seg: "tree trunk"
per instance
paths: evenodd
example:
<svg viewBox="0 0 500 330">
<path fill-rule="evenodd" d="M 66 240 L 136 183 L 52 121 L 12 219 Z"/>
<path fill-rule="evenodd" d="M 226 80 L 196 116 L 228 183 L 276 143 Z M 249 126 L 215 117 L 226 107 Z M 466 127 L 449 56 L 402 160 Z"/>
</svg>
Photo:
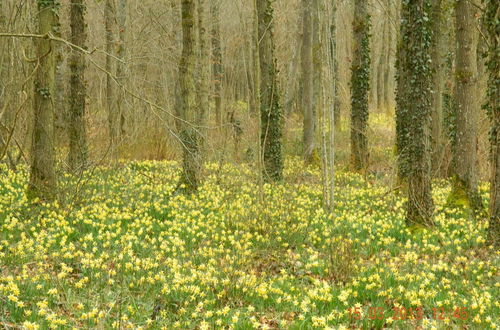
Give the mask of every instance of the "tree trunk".
<svg viewBox="0 0 500 330">
<path fill-rule="evenodd" d="M 71 55 L 70 66 L 71 73 L 70 84 L 70 97 L 69 101 L 70 105 L 69 118 L 69 138 L 70 142 L 69 157 L 69 161 L 70 169 L 74 172 L 82 171 L 87 165 L 88 152 L 86 138 L 85 118 L 86 86 L 84 79 L 85 66 L 85 59 L 84 54 L 77 50 L 73 50 Z M 85 9 L 84 0 L 71 0 L 70 20 L 71 24 L 71 42 L 81 48 L 85 48 L 86 37 L 84 13 Z"/>
<path fill-rule="evenodd" d="M 117 62 L 116 75 L 119 86 L 116 102 L 117 102 L 117 111 L 119 118 L 119 128 L 121 137 L 125 136 L 126 127 L 128 119 L 125 109 L 125 92 L 124 90 L 126 78 L 125 65 L 126 50 L 125 43 L 127 24 L 127 0 L 119 0 L 119 3 L 117 13 L 117 17 L 119 33 L 118 32 L 119 40 L 117 54 L 119 61 Z"/>
<path fill-rule="evenodd" d="M 198 0 L 198 30 L 199 52 L 199 56 L 198 65 L 199 69 L 198 100 L 199 105 L 198 114 L 198 122 L 205 123 L 205 118 L 209 111 L 209 98 L 210 52 L 207 41 L 208 40 L 206 14 L 206 4 L 205 0 Z M 200 135 L 200 149 L 203 142 Z"/>
<path fill-rule="evenodd" d="M 311 10 L 311 0 L 302 0 L 303 20 L 303 28 L 301 53 L 302 83 L 301 96 L 303 115 L 303 138 L 304 158 L 306 162 L 310 163 L 313 157 L 313 153 L 315 146 L 315 122 L 313 110 L 313 103 L 314 99 L 313 94 L 313 69 L 314 71 L 313 60 L 312 33 L 313 28 Z"/>
<path fill-rule="evenodd" d="M 351 88 L 351 162 L 354 170 L 358 171 L 365 170 L 368 165 L 368 143 L 367 139 L 368 105 L 368 99 L 370 76 L 369 23 L 369 16 L 367 12 L 367 0 L 355 0 L 355 16 L 353 22 L 354 43 L 353 52 Z"/>
<path fill-rule="evenodd" d="M 454 204 L 462 204 L 476 211 L 481 208 L 481 198 L 478 191 L 477 156 L 478 139 L 479 105 L 477 101 L 477 52 L 478 32 L 475 17 L 475 7 L 467 0 L 458 0 L 455 10 L 456 20 L 456 43 L 455 94 L 455 105 L 456 144 L 453 150 L 453 185 L 449 201 Z"/>
<path fill-rule="evenodd" d="M 34 124 L 33 131 L 32 150 L 31 154 L 32 158 L 29 188 L 30 195 L 45 199 L 50 199 L 54 197 L 57 183 L 55 171 L 54 119 L 54 110 L 53 101 L 55 82 L 55 76 L 56 54 L 53 50 L 55 46 L 53 41 L 43 38 L 35 39 L 36 47 L 36 53 L 38 61 L 38 69 L 35 74 L 34 81 Z M 53 33 L 58 25 L 56 0 L 43 1 L 38 1 L 38 34 L 43 35 L 49 33 Z"/>
<path fill-rule="evenodd" d="M 281 181 L 283 176 L 282 132 L 283 126 L 277 79 L 277 67 L 274 52 L 273 25 L 274 27 L 272 0 L 257 0 L 259 43 L 260 77 L 261 77 L 260 91 L 261 113 L 261 136 L 263 152 L 263 175 L 266 181 Z"/>
<path fill-rule="evenodd" d="M 222 82 L 224 74 L 223 70 L 222 59 L 221 39 L 220 22 L 220 0 L 212 0 L 211 3 L 212 29 L 212 65 L 214 88 L 214 93 L 215 113 L 217 126 L 222 126 Z"/>
<path fill-rule="evenodd" d="M 389 21 L 387 28 L 387 46 L 386 53 L 382 55 L 385 57 L 384 78 L 384 82 L 385 86 L 383 92 L 383 104 L 385 108 L 385 112 L 388 114 L 392 114 L 391 94 L 391 86 L 392 88 L 391 79 L 392 68 L 391 61 L 393 52 L 393 36 L 396 32 L 391 23 L 391 21 Z M 393 5 L 391 0 L 387 1 L 387 14 L 390 20 L 396 20 L 393 16 L 394 14 Z"/>
<path fill-rule="evenodd" d="M 443 0 L 433 0 L 431 17 L 433 37 L 431 52 L 433 79 L 433 86 L 431 102 L 432 116 L 432 132 L 431 147 L 432 153 L 431 157 L 432 165 L 432 172 L 433 176 L 442 177 L 444 174 L 443 170 L 444 150 L 443 127 L 443 104 L 444 82 L 444 75 L 445 65 L 444 61 L 445 49 L 445 42 L 443 20 Z"/>
<path fill-rule="evenodd" d="M 500 244 L 500 54 L 498 50 L 500 46 L 500 37 L 498 33 L 499 25 L 499 15 L 500 3 L 495 0 L 487 0 L 483 20 L 488 40 L 488 52 L 487 67 L 489 76 L 488 81 L 487 97 L 485 107 L 491 123 L 490 137 L 491 147 L 491 173 L 490 204 L 489 241 L 499 248 Z"/>
<path fill-rule="evenodd" d="M 429 19 L 430 11 L 430 0 L 410 0 L 403 2 L 402 11 L 401 38 L 398 50 L 397 71 L 397 132 L 398 172 L 401 183 L 407 186 L 408 201 L 406 207 L 406 217 L 407 225 L 419 224 L 424 225 L 432 225 L 433 203 L 431 192 L 430 161 L 429 142 L 431 109 L 430 105 L 432 73 L 430 66 L 430 56 L 431 30 Z"/>
<path fill-rule="evenodd" d="M 108 124 L 110 143 L 110 149 L 111 157 L 116 160 L 118 156 L 117 149 L 118 143 L 120 138 L 119 117 L 115 104 L 114 88 L 113 84 L 112 73 L 113 72 L 112 57 L 114 55 L 113 46 L 114 40 L 113 29 L 114 11 L 113 4 L 114 0 L 105 0 L 104 16 L 106 37 L 106 58 L 105 69 L 107 73 L 106 80 L 106 105 L 108 117 Z"/>
<path fill-rule="evenodd" d="M 192 192 L 197 190 L 199 185 L 199 177 L 201 165 L 200 148 L 200 136 L 196 126 L 198 126 L 201 117 L 199 112 L 197 112 L 195 72 L 196 63 L 195 40 L 195 0 L 182 0 L 182 29 L 183 33 L 182 44 L 182 54 L 179 67 L 180 105 L 176 107 L 180 118 L 177 122 L 183 153 L 183 169 L 180 182 L 180 188 L 188 192 Z"/>
</svg>

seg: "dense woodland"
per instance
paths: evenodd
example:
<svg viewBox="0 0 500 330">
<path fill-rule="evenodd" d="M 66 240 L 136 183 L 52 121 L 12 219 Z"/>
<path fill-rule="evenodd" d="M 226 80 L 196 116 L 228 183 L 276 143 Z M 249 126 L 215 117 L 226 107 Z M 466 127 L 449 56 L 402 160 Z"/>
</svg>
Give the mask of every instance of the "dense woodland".
<svg viewBox="0 0 500 330">
<path fill-rule="evenodd" d="M 0 326 L 7 329 L 85 328 L 198 329 L 383 329 L 495 329 L 500 327 L 500 1 L 491 0 L 0 0 Z"/>
</svg>

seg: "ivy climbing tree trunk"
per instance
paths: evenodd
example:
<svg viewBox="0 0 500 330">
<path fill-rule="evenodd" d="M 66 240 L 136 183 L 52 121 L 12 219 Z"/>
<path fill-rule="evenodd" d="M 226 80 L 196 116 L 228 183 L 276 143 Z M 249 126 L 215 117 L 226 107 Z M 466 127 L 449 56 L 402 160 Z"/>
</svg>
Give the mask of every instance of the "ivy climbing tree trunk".
<svg viewBox="0 0 500 330">
<path fill-rule="evenodd" d="M 34 122 L 31 155 L 32 159 L 29 186 L 29 195 L 45 199 L 50 199 L 54 197 L 57 184 L 55 169 L 54 119 L 54 107 L 53 97 L 55 94 L 55 75 L 56 55 L 54 41 L 44 38 L 39 38 L 35 39 L 38 70 L 37 68 L 34 79 Z M 38 0 L 38 34 L 43 35 L 50 33 L 55 34 L 58 27 L 58 19 L 57 12 L 58 4 L 56 0 Z"/>
<path fill-rule="evenodd" d="M 408 201 L 406 207 L 406 220 L 408 225 L 418 224 L 423 225 L 433 225 L 432 217 L 434 208 L 431 191 L 430 160 L 429 142 L 430 144 L 431 90 L 432 72 L 430 66 L 430 48 L 432 37 L 430 22 L 430 0 L 402 0 L 401 39 L 398 49 L 397 64 L 397 107 L 396 111 L 398 163 L 398 172 L 402 184 L 406 186 Z"/>
<path fill-rule="evenodd" d="M 181 11 L 183 36 L 181 41 L 183 45 L 179 68 L 180 103 L 177 107 L 177 113 L 180 118 L 177 122 L 183 153 L 183 168 L 179 187 L 186 192 L 193 192 L 197 190 L 199 185 L 199 175 L 201 166 L 200 147 L 200 138 L 198 129 L 201 117 L 197 110 L 195 72 L 196 65 L 195 38 L 195 0 L 182 0 L 182 6 Z"/>
<path fill-rule="evenodd" d="M 261 141 L 263 152 L 263 175 L 265 180 L 270 181 L 278 181 L 282 180 L 283 174 L 282 131 L 283 121 L 280 103 L 277 76 L 277 66 L 274 51 L 273 27 L 274 25 L 272 0 L 257 0 L 258 22 L 259 50 L 260 72 L 261 84 L 260 82 Z"/>
<path fill-rule="evenodd" d="M 432 114 L 432 132 L 431 147 L 432 153 L 431 157 L 432 165 L 432 175 L 440 177 L 444 175 L 443 168 L 444 149 L 443 128 L 443 96 L 444 90 L 445 56 L 445 37 L 443 16 L 444 16 L 443 0 L 433 0 L 432 5 L 432 14 L 431 19 L 433 36 L 431 52 L 433 79 L 432 87 L 433 86 L 431 102 Z"/>
<path fill-rule="evenodd" d="M 477 99 L 477 44 L 479 35 L 475 17 L 476 12 L 475 7 L 469 0 L 457 0 L 455 10 L 456 57 L 455 78 L 455 103 L 456 144 L 453 149 L 453 168 L 452 191 L 449 197 L 449 202 L 455 204 L 462 204 L 476 211 L 481 208 L 481 199 L 478 190 L 477 155 L 478 138 L 479 106 Z"/>
<path fill-rule="evenodd" d="M 84 170 L 87 164 L 88 151 L 87 146 L 85 120 L 86 85 L 84 80 L 85 64 L 85 58 L 83 53 L 77 50 L 72 51 L 69 67 L 71 71 L 70 81 L 69 110 L 69 138 L 70 142 L 69 157 L 69 161 L 70 169 L 74 172 L 78 172 Z M 81 48 L 85 48 L 86 34 L 86 27 L 84 15 L 85 11 L 85 5 L 84 0 L 71 0 L 70 18 L 71 26 L 71 42 Z"/>
<path fill-rule="evenodd" d="M 212 72 L 214 84 L 213 86 L 214 90 L 215 115 L 217 124 L 219 127 L 222 123 L 222 91 L 223 71 L 221 42 L 220 19 L 220 0 L 212 0 L 211 3 L 212 30 L 211 34 L 212 38 Z"/>
<path fill-rule="evenodd" d="M 351 163 L 355 171 L 360 171 L 365 170 L 368 165 L 368 145 L 367 136 L 368 114 L 368 104 L 370 60 L 369 37 L 370 18 L 367 11 L 367 0 L 355 0 L 355 14 L 353 22 L 354 45 L 353 54 L 351 84 Z"/>
<path fill-rule="evenodd" d="M 489 241 L 500 247 L 500 52 L 498 51 L 500 46 L 500 36 L 499 32 L 500 28 L 500 3 L 495 0 L 485 0 L 485 9 L 483 21 L 488 40 L 487 62 L 488 78 L 488 85 L 486 102 L 484 107 L 486 110 L 491 123 L 490 135 L 491 151 L 490 157 L 491 163 L 490 209 L 489 237 Z"/>
<path fill-rule="evenodd" d="M 311 8 L 312 4 L 310 0 L 302 0 L 303 29 L 302 34 L 301 59 L 301 76 L 302 80 L 301 99 L 301 104 L 303 112 L 303 139 L 304 157 L 305 161 L 309 163 L 312 161 L 313 153 L 315 146 L 315 124 L 313 104 L 314 100 L 313 81 L 313 72 L 314 68 L 313 63 L 313 48 L 312 41 L 313 25 Z"/>
</svg>

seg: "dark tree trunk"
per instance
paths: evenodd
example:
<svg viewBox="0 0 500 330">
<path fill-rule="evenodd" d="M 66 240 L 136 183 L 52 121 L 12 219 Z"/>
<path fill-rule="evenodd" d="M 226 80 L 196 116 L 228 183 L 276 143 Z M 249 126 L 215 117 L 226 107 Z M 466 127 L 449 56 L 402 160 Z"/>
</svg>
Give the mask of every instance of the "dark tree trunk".
<svg viewBox="0 0 500 330">
<path fill-rule="evenodd" d="M 71 76 L 70 80 L 69 111 L 69 138 L 70 142 L 69 159 L 70 169 L 74 172 L 78 172 L 84 170 L 87 164 L 88 152 L 86 139 L 85 114 L 86 85 L 84 81 L 85 63 L 85 55 L 77 50 L 73 50 L 71 55 L 70 64 Z M 85 48 L 86 35 L 84 14 L 85 10 L 84 0 L 71 0 L 71 7 L 70 15 L 71 23 L 71 42 L 81 48 Z"/>
<path fill-rule="evenodd" d="M 282 180 L 283 174 L 283 164 L 282 139 L 283 121 L 277 79 L 277 67 L 274 50 L 273 25 L 274 27 L 272 0 L 257 0 L 259 48 L 260 70 L 261 83 L 260 88 L 261 116 L 261 142 L 263 150 L 263 175 L 266 181 L 278 181 Z"/>
<path fill-rule="evenodd" d="M 355 0 L 355 15 L 353 23 L 354 43 L 352 68 L 351 89 L 351 162 L 354 170 L 359 171 L 365 170 L 368 165 L 368 143 L 367 139 L 368 111 L 368 99 L 370 76 L 369 23 L 369 16 L 367 10 L 367 0 Z"/>
<path fill-rule="evenodd" d="M 431 8 L 429 0 L 408 0 L 403 2 L 402 11 L 401 38 L 398 49 L 397 68 L 397 134 L 398 172 L 401 183 L 406 187 L 408 199 L 406 208 L 407 214 L 406 220 L 408 225 L 418 224 L 425 225 L 433 224 L 432 216 L 434 207 L 431 192 L 430 159 L 429 142 L 430 144 L 431 92 L 432 73 L 430 66 L 430 46 L 432 38 L 432 33 L 429 21 Z"/>
</svg>

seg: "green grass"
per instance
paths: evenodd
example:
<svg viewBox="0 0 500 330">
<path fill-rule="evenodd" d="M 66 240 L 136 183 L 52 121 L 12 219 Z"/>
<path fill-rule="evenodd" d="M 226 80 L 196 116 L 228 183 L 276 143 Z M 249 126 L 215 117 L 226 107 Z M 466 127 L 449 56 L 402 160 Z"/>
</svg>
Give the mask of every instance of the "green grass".
<svg viewBox="0 0 500 330">
<path fill-rule="evenodd" d="M 118 169 L 98 168 L 81 179 L 66 176 L 61 180 L 61 203 L 46 204 L 26 199 L 27 172 L 14 173 L 1 168 L 0 192 L 0 324 L 7 328 L 112 328 L 162 328 L 203 329 L 228 327 L 237 329 L 264 328 L 309 329 L 352 327 L 374 328 L 391 327 L 410 329 L 416 326 L 443 328 L 463 327 L 480 328 L 498 327 L 500 311 L 499 254 L 485 243 L 487 223 L 471 219 L 460 210 L 444 207 L 450 188 L 446 181 L 435 182 L 436 228 L 411 230 L 404 226 L 404 198 L 395 194 L 387 194 L 389 187 L 375 183 L 368 186 L 359 175 L 345 172 L 337 173 L 336 209 L 329 215 L 321 207 L 321 190 L 318 170 L 308 169 L 312 175 L 300 176 L 303 171 L 301 161 L 293 160 L 286 165 L 286 184 L 265 187 L 265 204 L 258 203 L 258 190 L 252 167 L 226 165 L 217 179 L 217 164 L 206 165 L 205 181 L 198 195 L 188 196 L 174 194 L 180 171 L 174 162 L 124 162 Z M 396 306 L 423 310 L 423 319 L 391 320 Z M 370 320 L 370 307 L 381 307 L 384 319 Z M 446 319 L 438 321 L 433 314 L 442 306 Z M 468 314 L 462 319 L 453 313 L 463 310 Z M 350 310 L 363 312 L 358 321 Z M 485 202 L 487 187 L 482 186 Z"/>
</svg>

